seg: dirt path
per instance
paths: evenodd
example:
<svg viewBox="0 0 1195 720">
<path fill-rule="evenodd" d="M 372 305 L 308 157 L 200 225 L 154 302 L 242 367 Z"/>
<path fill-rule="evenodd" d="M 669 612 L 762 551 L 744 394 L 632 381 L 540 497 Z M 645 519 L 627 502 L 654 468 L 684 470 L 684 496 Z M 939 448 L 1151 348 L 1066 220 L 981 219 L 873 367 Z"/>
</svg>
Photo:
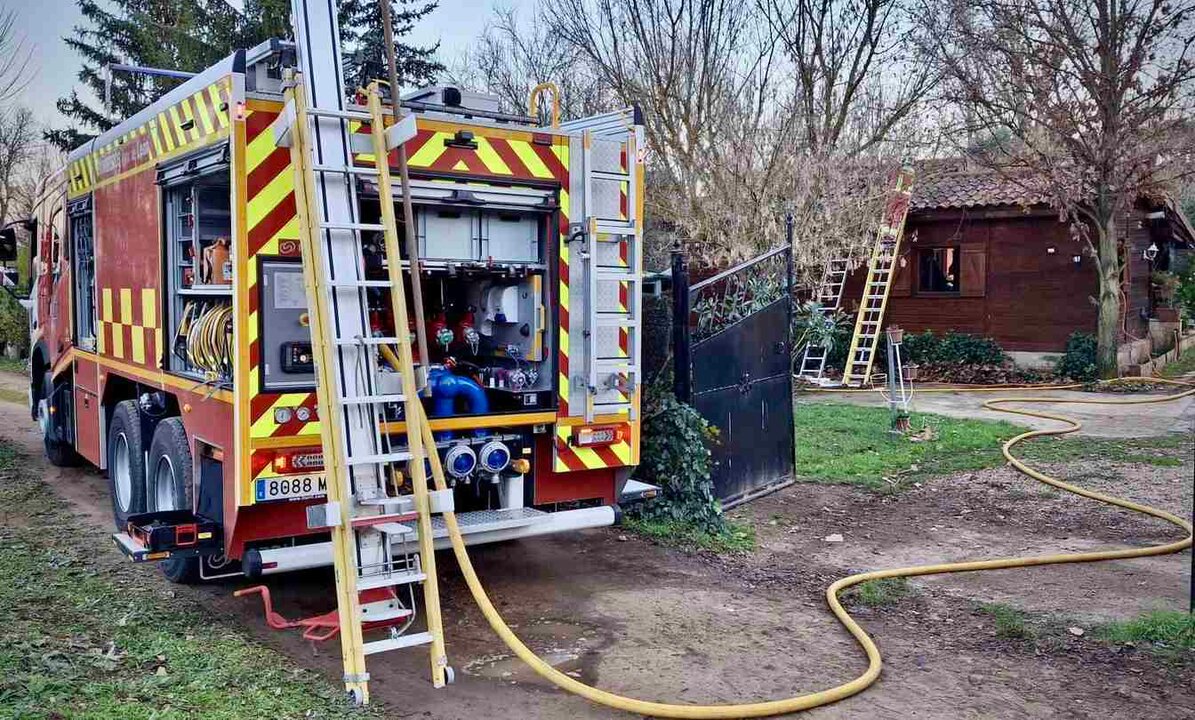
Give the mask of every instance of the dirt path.
<svg viewBox="0 0 1195 720">
<path fill-rule="evenodd" d="M 1048 494 L 1006 469 L 933 480 L 906 494 L 889 497 L 840 486 L 797 485 L 735 512 L 758 526 L 761 549 L 746 559 L 687 555 L 609 529 L 473 549 L 474 563 L 503 614 L 533 647 L 582 680 L 638 697 L 685 702 L 729 702 L 782 697 L 842 683 L 864 669 L 863 657 L 824 609 L 824 586 L 851 570 L 929 561 L 1156 542 L 1174 536 L 1163 526 L 1084 502 Z M 915 583 L 915 593 L 892 607 L 858 612 L 885 655 L 885 671 L 877 685 L 860 696 L 808 713 L 809 718 L 1195 718 L 1195 663 L 1168 667 L 1139 650 L 1106 648 L 1090 638 L 1067 635 L 1036 643 L 1001 639 L 975 601 L 1001 601 L 1034 611 L 1075 614 L 1077 623 L 1132 616 L 1142 609 L 1184 606 L 1189 555 L 1162 558 L 928 579 Z M 390 654 L 370 661 L 375 696 L 387 702 L 394 717 L 463 718 L 629 718 L 549 688 L 506 654 L 472 603 L 450 554 L 439 555 L 449 655 L 459 678 L 448 690 L 433 690 L 426 681 L 426 656 L 416 652 Z M 1118 465 L 1059 468 L 1173 510 L 1189 509 L 1191 458 L 1178 468 Z M 175 589 L 230 614 L 265 642 L 326 673 L 334 683 L 340 675 L 338 647 L 312 648 L 293 635 L 265 630 L 258 607 L 230 597 L 235 583 Z M 110 526 L 106 481 L 95 470 L 45 468 L 47 482 L 89 522 Z M 290 617 L 333 608 L 330 572 L 311 572 L 270 580 L 281 612 Z M 0 436 L 15 439 L 40 461 L 40 439 L 23 406 L 0 402 Z M 823 540 L 833 532 L 845 536 L 841 544 Z"/>
</svg>

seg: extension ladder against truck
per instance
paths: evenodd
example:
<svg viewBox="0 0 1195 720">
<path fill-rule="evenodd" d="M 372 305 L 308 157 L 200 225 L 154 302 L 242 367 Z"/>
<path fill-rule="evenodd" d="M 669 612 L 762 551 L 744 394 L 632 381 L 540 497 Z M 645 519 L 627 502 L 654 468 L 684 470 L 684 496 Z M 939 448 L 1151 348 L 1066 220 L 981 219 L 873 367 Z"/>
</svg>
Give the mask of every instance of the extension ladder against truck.
<svg viewBox="0 0 1195 720">
<path fill-rule="evenodd" d="M 290 75 L 285 110 L 273 130 L 277 142 L 290 145 L 294 170 L 305 287 L 308 297 L 329 502 L 309 510 L 309 527 L 327 527 L 332 534 L 344 676 L 347 690 L 358 703 L 368 702 L 366 655 L 419 645 L 429 645 L 432 683 L 439 688 L 452 678 L 445 654 L 434 553 L 431 512 L 452 509 L 452 491 L 428 492 L 422 426 L 425 420 L 419 400 L 409 333 L 398 331 L 394 337 L 373 337 L 368 326 L 367 288 L 388 289 L 396 329 L 409 327 L 388 158 L 392 150 L 414 135 L 414 117 L 387 126 L 377 83 L 368 88 L 368 114 L 347 110 L 338 72 L 329 72 L 328 63 L 306 62 L 305 58 L 340 57 L 336 28 L 318 26 L 330 16 L 313 12 L 309 18 L 296 18 L 301 72 Z M 378 183 L 381 224 L 361 223 L 354 179 L 369 174 Z M 386 280 L 366 279 L 361 236 L 381 232 L 388 267 Z M 348 121 L 370 122 L 373 168 L 354 166 Z M 407 424 L 406 448 L 395 448 L 383 427 L 385 406 L 402 405 Z M 400 380 L 397 388 L 379 373 L 383 347 L 397 355 Z M 422 585 L 426 631 L 412 632 L 416 585 Z M 411 495 L 396 494 L 403 484 L 390 467 L 404 461 L 410 470 Z M 364 623 L 375 629 L 381 622 L 389 625 L 389 637 L 365 642 Z"/>
<path fill-rule="evenodd" d="M 880 226 L 877 230 L 873 247 L 868 263 L 864 289 L 844 369 L 843 384 L 847 386 L 860 386 L 866 384 L 870 378 L 878 346 L 882 323 L 891 287 L 910 202 L 914 170 L 904 166 L 895 173 L 895 181 L 887 200 Z"/>
</svg>

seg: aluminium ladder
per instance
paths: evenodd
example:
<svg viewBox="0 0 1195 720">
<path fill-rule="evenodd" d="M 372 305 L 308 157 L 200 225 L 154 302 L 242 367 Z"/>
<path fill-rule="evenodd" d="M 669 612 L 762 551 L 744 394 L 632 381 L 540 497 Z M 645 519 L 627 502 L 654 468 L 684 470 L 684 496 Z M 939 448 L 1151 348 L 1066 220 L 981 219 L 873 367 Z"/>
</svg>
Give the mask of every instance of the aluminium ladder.
<svg viewBox="0 0 1195 720">
<path fill-rule="evenodd" d="M 414 134 L 414 116 L 387 128 L 377 83 L 369 88 L 369 113 L 307 106 L 308 83 L 295 72 L 286 91 L 286 107 L 272 130 L 279 145 L 289 145 L 296 178 L 296 202 L 316 373 L 321 432 L 328 483 L 328 504 L 309 509 L 309 527 L 329 527 L 332 536 L 345 686 L 356 703 L 368 703 L 366 655 L 420 645 L 430 645 L 432 683 L 438 688 L 453 679 L 445 654 L 434 554 L 431 513 L 452 510 L 451 492 L 428 492 L 421 413 L 409 333 L 400 332 L 394 337 L 374 337 L 363 320 L 367 315 L 366 291 L 372 288 L 388 290 L 397 328 L 406 328 L 408 319 L 388 158 L 391 150 Z M 355 177 L 377 180 L 382 223 L 361 223 L 357 217 Z M 389 274 L 385 280 L 367 278 L 362 253 L 362 234 L 382 233 Z M 353 166 L 351 153 L 365 151 L 345 130 L 348 120 L 370 122 L 369 152 L 375 159 L 373 168 Z M 402 406 L 407 424 L 406 448 L 393 447 L 383 428 L 386 407 Z M 395 348 L 400 362 L 401 392 L 379 376 L 379 352 L 383 346 Z M 409 495 L 393 494 L 386 480 L 395 478 L 394 465 L 407 463 L 413 492 Z M 417 586 L 421 584 L 427 630 L 413 633 Z M 389 638 L 365 642 L 363 629 L 389 628 Z M 408 550 L 417 538 L 418 553 Z"/>
<path fill-rule="evenodd" d="M 850 258 L 830 258 L 825 265 L 822 278 L 814 298 L 819 304 L 819 312 L 825 317 L 830 318 L 839 311 L 844 287 L 850 262 Z M 814 381 L 821 381 L 828 356 L 828 348 L 807 343 L 803 354 L 798 376 Z"/>
<path fill-rule="evenodd" d="M 895 181 L 889 195 L 868 263 L 868 271 L 844 370 L 843 386 L 862 386 L 869 381 L 878 345 L 881 328 L 895 270 L 908 211 L 914 171 L 908 167 L 902 167 L 895 174 Z"/>
<path fill-rule="evenodd" d="M 629 420 L 635 420 L 637 411 L 634 395 L 641 376 L 642 288 L 642 262 L 639 167 L 643 140 L 637 109 L 632 108 L 561 124 L 562 130 L 581 133 L 581 221 L 571 225 L 570 237 L 583 243 L 579 254 L 584 270 L 585 309 L 583 315 L 583 375 L 569 380 L 585 392 L 584 415 L 587 422 L 593 422 L 598 414 L 626 413 Z"/>
</svg>

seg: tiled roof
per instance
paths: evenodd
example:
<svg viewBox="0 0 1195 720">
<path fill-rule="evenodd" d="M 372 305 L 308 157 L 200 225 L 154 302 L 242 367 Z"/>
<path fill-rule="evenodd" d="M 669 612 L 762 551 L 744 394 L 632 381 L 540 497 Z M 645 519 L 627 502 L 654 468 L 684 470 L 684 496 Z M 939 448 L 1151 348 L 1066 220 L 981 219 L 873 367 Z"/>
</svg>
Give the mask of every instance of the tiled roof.
<svg viewBox="0 0 1195 720">
<path fill-rule="evenodd" d="M 961 159 L 937 159 L 917 163 L 917 173 L 910 207 L 915 210 L 953 209 L 987 206 L 1029 206 L 1043 203 L 1045 199 L 991 170 L 978 167 Z"/>
</svg>

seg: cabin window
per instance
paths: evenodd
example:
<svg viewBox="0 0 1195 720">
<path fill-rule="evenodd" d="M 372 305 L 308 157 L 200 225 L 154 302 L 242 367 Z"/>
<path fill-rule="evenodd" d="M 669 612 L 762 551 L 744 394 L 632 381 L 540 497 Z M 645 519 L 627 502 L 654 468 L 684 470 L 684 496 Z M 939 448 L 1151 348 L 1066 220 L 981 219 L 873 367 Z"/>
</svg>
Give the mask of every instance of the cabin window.
<svg viewBox="0 0 1195 720">
<path fill-rule="evenodd" d="M 936 248 L 926 248 L 919 251 L 919 275 L 918 287 L 919 291 L 929 293 L 960 293 L 961 248 L 957 246 Z"/>
</svg>

